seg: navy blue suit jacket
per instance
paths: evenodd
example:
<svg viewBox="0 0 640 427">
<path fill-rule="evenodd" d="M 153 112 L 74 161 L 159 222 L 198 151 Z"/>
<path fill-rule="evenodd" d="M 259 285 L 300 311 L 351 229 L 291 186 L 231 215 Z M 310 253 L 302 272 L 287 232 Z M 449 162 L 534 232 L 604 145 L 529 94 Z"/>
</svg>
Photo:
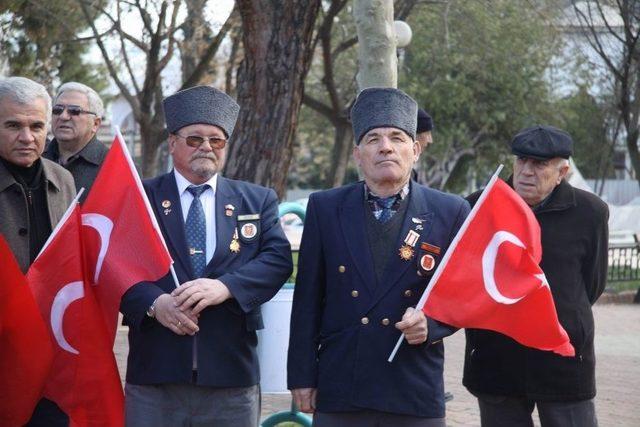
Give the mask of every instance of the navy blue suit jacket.
<svg viewBox="0 0 640 427">
<path fill-rule="evenodd" d="M 200 330 L 196 335 L 198 368 L 197 384 L 219 387 L 246 387 L 259 383 L 259 369 L 256 351 L 257 339 L 256 330 L 263 328 L 260 305 L 271 299 L 291 274 L 292 266 L 290 246 L 280 226 L 278 215 L 278 201 L 274 191 L 254 184 L 226 179 L 218 176 L 215 203 L 216 229 L 216 249 L 212 259 L 206 267 L 204 277 L 219 279 L 228 287 L 233 297 L 220 305 L 208 307 L 201 312 L 198 323 Z M 193 336 L 178 336 L 145 313 L 159 295 L 172 292 L 176 287 L 169 273 L 159 281 L 139 283 L 126 292 L 121 301 L 121 309 L 125 322 L 130 328 L 127 382 L 137 384 L 187 383 L 192 381 L 192 362 Z M 195 279 L 189 258 L 185 236 L 183 215 L 174 174 L 169 173 L 144 182 L 144 186 L 170 252 L 180 284 Z M 245 243 L 240 232 L 240 251 L 236 254 L 229 249 L 236 226 L 239 232 L 238 215 L 259 214 L 259 237 Z M 228 203 L 235 207 L 232 216 L 225 215 L 225 207 Z M 171 209 L 165 214 L 167 200 Z"/>
<path fill-rule="evenodd" d="M 407 308 L 415 306 L 435 269 L 429 271 L 419 270 L 420 243 L 428 243 L 441 249 L 434 261 L 439 262 L 469 211 L 468 203 L 460 197 L 440 192 L 412 182 L 406 214 L 399 235 L 387 247 L 392 253 L 382 281 L 378 283 L 366 230 L 366 210 L 363 182 L 313 194 L 309 200 L 303 234 L 293 303 L 288 361 L 288 385 L 289 389 L 317 387 L 317 410 L 324 412 L 341 412 L 367 409 L 425 417 L 444 417 L 443 372 L 444 351 L 442 338 L 454 332 L 454 328 L 428 318 L 428 341 L 420 345 L 409 345 L 405 341 L 391 364 L 387 359 L 400 335 L 394 324 L 399 321 Z M 413 257 L 409 260 L 402 260 L 398 253 L 410 229 L 420 234 Z"/>
</svg>

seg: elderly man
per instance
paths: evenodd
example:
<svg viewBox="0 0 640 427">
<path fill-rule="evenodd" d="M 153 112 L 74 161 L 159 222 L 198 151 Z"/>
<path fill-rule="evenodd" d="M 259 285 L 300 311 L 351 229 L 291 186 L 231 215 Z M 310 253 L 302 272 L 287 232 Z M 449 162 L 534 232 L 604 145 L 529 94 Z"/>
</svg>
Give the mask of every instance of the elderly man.
<svg viewBox="0 0 640 427">
<path fill-rule="evenodd" d="M 98 94 L 91 88 L 83 84 L 75 82 L 69 82 L 62 85 L 58 90 L 52 110 L 53 115 L 52 130 L 54 136 L 43 156 L 63 166 L 73 175 L 77 190 L 84 187 L 85 191 L 81 197 L 81 203 L 86 198 L 108 151 L 107 147 L 96 139 L 96 135 L 101 123 L 104 110 L 102 101 Z"/>
<path fill-rule="evenodd" d="M 442 339 L 454 332 L 453 328 L 425 317 L 422 311 L 414 308 L 446 250 L 468 212 L 468 205 L 462 198 L 424 187 L 410 180 L 411 170 L 421 151 L 416 139 L 417 103 L 401 90 L 387 88 L 368 88 L 359 93 L 351 114 L 356 145 L 353 150 L 353 156 L 364 178 L 363 182 L 312 194 L 309 200 L 301 246 L 292 312 L 288 366 L 288 386 L 298 407 L 305 412 L 315 412 L 314 426 L 444 426 L 443 372 L 444 350 Z M 391 364 L 386 360 L 402 332 L 406 340 Z"/>
<path fill-rule="evenodd" d="M 238 104 L 225 93 L 210 87 L 200 86 L 181 91 L 165 99 L 163 103 L 169 137 L 169 148 L 175 168 L 172 172 L 145 182 L 145 187 L 173 259 L 179 287 L 169 275 L 155 283 L 141 283 L 129 290 L 122 299 L 121 310 L 130 329 L 126 393 L 126 425 L 131 426 L 256 426 L 259 418 L 259 373 L 256 330 L 263 328 L 260 306 L 276 293 L 292 272 L 290 246 L 279 224 L 277 196 L 273 190 L 244 182 L 227 179 L 220 175 L 226 159 L 227 142 L 232 133 L 239 110 Z"/>
<path fill-rule="evenodd" d="M 51 115 L 51 99 L 46 90 L 42 85 L 23 77 L 10 77 L 0 81 L 0 232 L 7 241 L 23 272 L 27 270 L 38 254 L 55 226 L 61 218 L 75 195 L 75 189 L 72 177 L 66 170 L 52 162 L 41 158 Z M 39 403 L 29 426 L 68 426 L 68 419 L 53 402 L 44 399 Z"/>
<path fill-rule="evenodd" d="M 511 141 L 512 152 L 515 156 L 512 181 L 513 188 L 531 208 L 540 224 L 543 250 L 541 266 L 548 280 L 560 322 L 568 334 L 576 353 L 575 357 L 563 357 L 551 352 L 528 348 L 499 333 L 481 330 L 468 330 L 463 384 L 478 398 L 482 426 L 533 426 L 532 411 L 536 405 L 542 427 L 578 426 L 585 427 L 597 425 L 593 400 L 595 389 L 594 323 L 591 307 L 604 290 L 607 274 L 608 206 L 593 194 L 574 188 L 564 180 L 568 171 L 573 142 L 569 134 L 550 126 L 535 126 L 523 130 Z M 477 200 L 479 192 L 469 197 L 473 203 Z"/>
<path fill-rule="evenodd" d="M 424 110 L 421 107 L 418 111 L 417 121 L 416 140 L 419 144 L 423 152 L 429 145 L 433 143 L 432 132 L 434 127 L 432 117 Z"/>
<path fill-rule="evenodd" d="M 425 151 L 429 145 L 433 143 L 432 133 L 433 127 L 433 121 L 431 116 L 426 111 L 421 108 L 418 109 L 417 118 L 416 141 L 419 144 L 421 152 Z M 412 179 L 420 183 L 425 182 L 425 174 L 424 170 L 425 166 L 418 161 L 412 172 Z"/>
</svg>

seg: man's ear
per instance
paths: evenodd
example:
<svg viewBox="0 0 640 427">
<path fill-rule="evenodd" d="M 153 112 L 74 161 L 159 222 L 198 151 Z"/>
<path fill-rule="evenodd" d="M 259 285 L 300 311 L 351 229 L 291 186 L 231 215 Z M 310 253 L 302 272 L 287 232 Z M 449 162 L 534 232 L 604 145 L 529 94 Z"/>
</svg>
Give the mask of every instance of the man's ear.
<svg viewBox="0 0 640 427">
<path fill-rule="evenodd" d="M 562 160 L 562 165 L 560 166 L 558 182 L 556 183 L 558 184 L 566 177 L 570 169 L 569 162 L 564 162 L 566 161 Z"/>
<path fill-rule="evenodd" d="M 360 155 L 359 146 L 355 144 L 352 150 L 352 155 L 355 162 L 358 167 L 360 167 L 361 163 L 361 159 Z"/>
<path fill-rule="evenodd" d="M 416 140 L 413 141 L 414 159 L 414 163 L 417 162 L 422 151 L 422 145 Z"/>
</svg>

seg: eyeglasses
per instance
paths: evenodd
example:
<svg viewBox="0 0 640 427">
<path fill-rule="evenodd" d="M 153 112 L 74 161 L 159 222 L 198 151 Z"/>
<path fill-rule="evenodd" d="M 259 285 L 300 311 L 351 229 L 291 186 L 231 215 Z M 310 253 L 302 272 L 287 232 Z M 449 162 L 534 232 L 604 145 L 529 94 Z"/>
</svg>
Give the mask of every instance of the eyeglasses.
<svg viewBox="0 0 640 427">
<path fill-rule="evenodd" d="M 183 136 L 179 134 L 174 134 L 177 136 L 185 140 L 188 146 L 195 148 L 200 147 L 206 140 L 213 149 L 221 149 L 225 147 L 227 141 L 226 139 L 214 136 L 208 137 L 199 136 L 195 135 Z"/>
<path fill-rule="evenodd" d="M 98 115 L 94 112 L 82 109 L 79 105 L 69 105 L 55 104 L 52 109 L 52 115 L 60 115 L 64 112 L 65 108 L 71 116 L 78 116 L 81 114 L 87 114 Z"/>
</svg>

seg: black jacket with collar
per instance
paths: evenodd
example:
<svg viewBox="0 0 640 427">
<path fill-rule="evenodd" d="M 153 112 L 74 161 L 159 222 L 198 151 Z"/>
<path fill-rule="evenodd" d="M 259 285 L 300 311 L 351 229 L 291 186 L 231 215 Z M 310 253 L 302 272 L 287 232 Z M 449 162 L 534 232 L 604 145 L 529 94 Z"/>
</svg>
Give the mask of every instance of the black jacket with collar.
<svg viewBox="0 0 640 427">
<path fill-rule="evenodd" d="M 602 293 L 606 284 L 608 253 L 608 207 L 603 201 L 593 194 L 575 188 L 563 180 L 554 190 L 544 205 L 534 211 L 541 228 L 541 236 L 543 253 L 540 265 L 549 282 L 560 322 L 567 332 L 576 351 L 575 357 L 565 357 L 523 346 L 501 334 L 490 331 L 470 329 L 466 331 L 466 346 L 463 384 L 475 395 L 494 395 L 520 397 L 543 401 L 566 401 L 590 399 L 596 395 L 595 380 L 594 323 L 591 307 Z M 479 192 L 469 195 L 468 199 L 473 205 L 479 196 Z"/>
<path fill-rule="evenodd" d="M 97 140 L 95 134 L 90 141 L 78 152 L 72 156 L 64 166 L 72 175 L 74 179 L 75 186 L 78 191 L 84 187 L 84 192 L 79 200 L 82 204 L 87 197 L 108 152 L 108 148 L 101 142 Z M 60 160 L 59 143 L 54 137 L 47 146 L 45 151 L 43 157 L 59 164 Z"/>
</svg>

